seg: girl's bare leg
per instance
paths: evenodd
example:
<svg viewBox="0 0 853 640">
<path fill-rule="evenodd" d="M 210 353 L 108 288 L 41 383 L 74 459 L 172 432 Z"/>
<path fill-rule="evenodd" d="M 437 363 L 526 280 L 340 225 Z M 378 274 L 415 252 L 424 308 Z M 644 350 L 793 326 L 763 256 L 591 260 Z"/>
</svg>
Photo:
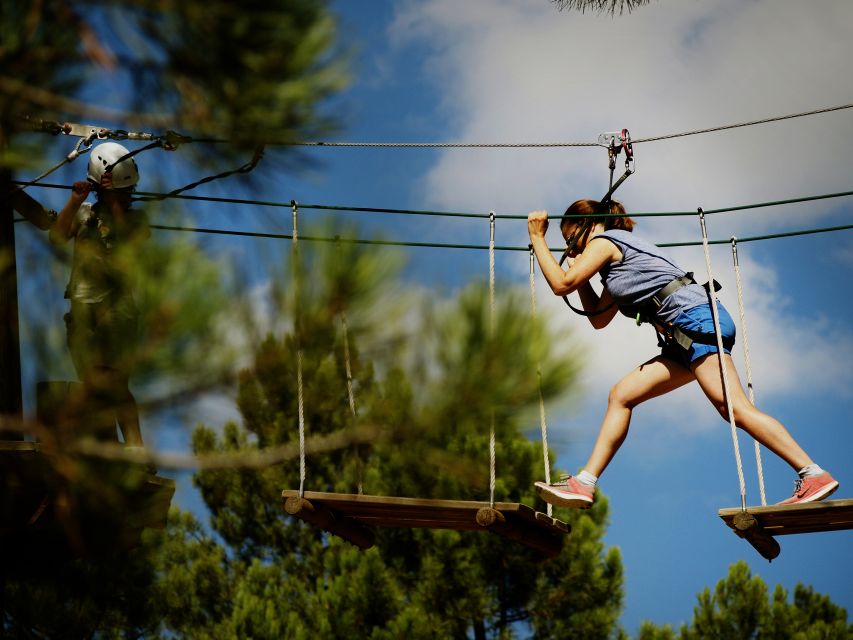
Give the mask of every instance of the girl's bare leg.
<svg viewBox="0 0 853 640">
<path fill-rule="evenodd" d="M 751 404 L 742 387 L 731 356 L 725 353 L 723 360 L 728 377 L 735 424 L 790 465 L 796 472 L 813 462 L 779 421 L 756 408 Z M 693 372 L 702 390 L 725 420 L 729 420 L 718 355 L 710 354 L 694 362 Z"/>
<path fill-rule="evenodd" d="M 694 374 L 683 366 L 662 356 L 658 356 L 639 366 L 617 383 L 610 391 L 607 410 L 603 419 L 592 453 L 584 468 L 587 472 L 600 477 L 626 438 L 628 431 L 633 408 L 645 401 L 664 394 L 686 384 L 694 379 Z"/>
</svg>

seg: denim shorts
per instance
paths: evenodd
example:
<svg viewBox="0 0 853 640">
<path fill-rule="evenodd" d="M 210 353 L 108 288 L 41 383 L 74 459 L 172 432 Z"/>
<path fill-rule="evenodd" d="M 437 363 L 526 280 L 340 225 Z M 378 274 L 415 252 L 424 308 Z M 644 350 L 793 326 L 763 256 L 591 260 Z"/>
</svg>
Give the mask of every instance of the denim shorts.
<svg viewBox="0 0 853 640">
<path fill-rule="evenodd" d="M 681 312 L 673 322 L 674 326 L 686 331 L 705 334 L 712 338 L 714 344 L 703 344 L 694 341 L 689 350 L 685 350 L 677 345 L 668 345 L 662 349 L 662 355 L 679 362 L 688 368 L 694 361 L 707 355 L 718 353 L 712 312 L 710 304 L 702 304 Z M 718 302 L 717 307 L 719 314 L 720 329 L 723 337 L 733 344 L 736 334 L 736 327 L 730 315 L 723 305 Z M 724 347 L 724 353 L 730 353 L 730 349 Z"/>
</svg>

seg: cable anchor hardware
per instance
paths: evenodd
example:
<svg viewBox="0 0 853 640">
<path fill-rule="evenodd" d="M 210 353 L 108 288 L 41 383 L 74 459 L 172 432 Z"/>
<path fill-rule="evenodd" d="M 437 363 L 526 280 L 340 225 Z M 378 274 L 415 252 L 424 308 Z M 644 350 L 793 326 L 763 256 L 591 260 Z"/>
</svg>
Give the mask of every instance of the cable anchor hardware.
<svg viewBox="0 0 853 640">
<path fill-rule="evenodd" d="M 66 162 L 71 162 L 81 155 L 91 150 L 95 139 L 99 138 L 99 131 L 95 130 L 89 133 L 86 137 L 81 137 L 74 149 L 66 157 Z"/>
<path fill-rule="evenodd" d="M 609 182 L 609 188 L 606 194 L 601 199 L 602 204 L 609 202 L 613 194 L 626 179 L 636 171 L 633 150 L 633 146 L 628 128 L 624 128 L 619 132 L 606 132 L 599 135 L 598 141 L 602 146 L 606 146 L 608 151 L 608 163 L 610 175 Z M 614 185 L 613 178 L 616 162 L 616 158 L 623 150 L 625 154 L 625 171 Z"/>
</svg>

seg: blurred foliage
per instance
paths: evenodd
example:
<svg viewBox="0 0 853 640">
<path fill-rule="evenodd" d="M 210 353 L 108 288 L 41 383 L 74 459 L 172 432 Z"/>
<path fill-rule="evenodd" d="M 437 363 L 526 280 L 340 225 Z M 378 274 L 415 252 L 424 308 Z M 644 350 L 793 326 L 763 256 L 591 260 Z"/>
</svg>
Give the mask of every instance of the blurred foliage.
<svg viewBox="0 0 853 640">
<path fill-rule="evenodd" d="M 40 556 L 10 558 L 4 553 L 5 598 L 2 625 L 3 637 L 13 640 L 24 639 L 144 638 L 157 627 L 152 599 L 157 567 L 154 561 L 163 540 L 163 533 L 147 531 L 141 546 L 118 557 L 110 555 L 83 559 L 55 559 L 47 563 Z M 51 550 L 43 550 L 41 554 L 53 557 Z"/>
<path fill-rule="evenodd" d="M 315 137 L 334 128 L 333 119 L 321 113 L 322 102 L 342 89 L 347 81 L 345 57 L 336 44 L 336 23 L 323 0 L 248 0 L 239 4 L 224 0 L 46 0 L 39 2 L 0 1 L 0 122 L 3 130 L 27 126 L 18 120 L 23 116 L 63 121 L 92 121 L 100 126 L 166 128 L 192 134 L 227 138 L 239 146 L 268 141 L 286 142 Z M 11 144 L 4 161 L 8 164 L 27 156 Z"/>
</svg>

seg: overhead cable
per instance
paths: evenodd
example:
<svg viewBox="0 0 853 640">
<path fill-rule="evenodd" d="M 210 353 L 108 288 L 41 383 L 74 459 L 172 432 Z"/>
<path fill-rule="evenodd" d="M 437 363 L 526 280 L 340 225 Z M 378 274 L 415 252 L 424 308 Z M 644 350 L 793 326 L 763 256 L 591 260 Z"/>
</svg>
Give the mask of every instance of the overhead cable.
<svg viewBox="0 0 853 640">
<path fill-rule="evenodd" d="M 600 142 L 523 142 L 519 143 L 507 142 L 391 142 L 369 141 L 315 141 L 265 140 L 260 143 L 269 146 L 350 148 L 458 148 L 466 149 L 475 148 L 537 148 L 608 147 Z M 635 144 L 665 140 L 764 124 L 849 109 L 853 107 L 853 103 L 841 105 L 735 123 L 697 129 L 680 132 L 638 138 L 631 141 Z M 211 137 L 203 138 L 193 138 L 183 135 L 181 142 L 212 143 L 232 143 L 229 139 Z M 39 130 L 57 133 L 56 126 L 60 123 L 48 123 L 46 127 Z M 146 134 L 152 136 L 156 134 Z"/>
</svg>

